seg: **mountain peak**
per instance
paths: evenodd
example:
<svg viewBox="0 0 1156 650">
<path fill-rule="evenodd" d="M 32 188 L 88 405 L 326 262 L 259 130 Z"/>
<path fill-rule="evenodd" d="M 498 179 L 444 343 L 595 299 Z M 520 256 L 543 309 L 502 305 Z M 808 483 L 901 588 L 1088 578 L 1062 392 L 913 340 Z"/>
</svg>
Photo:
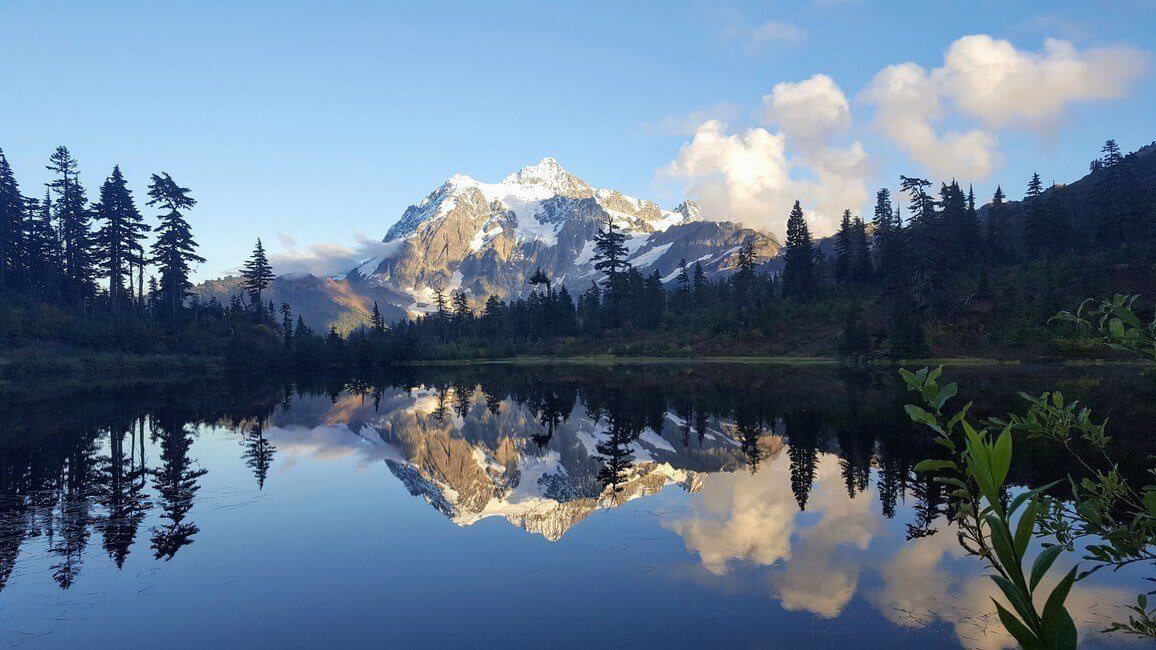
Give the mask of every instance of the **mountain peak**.
<svg viewBox="0 0 1156 650">
<path fill-rule="evenodd" d="M 554 157 L 545 157 L 536 164 L 524 167 L 516 172 L 509 174 L 502 182 L 507 184 L 528 185 L 537 185 L 545 187 L 559 195 L 575 198 L 585 198 L 591 196 L 593 192 L 589 185 L 580 178 L 563 168 Z"/>
</svg>

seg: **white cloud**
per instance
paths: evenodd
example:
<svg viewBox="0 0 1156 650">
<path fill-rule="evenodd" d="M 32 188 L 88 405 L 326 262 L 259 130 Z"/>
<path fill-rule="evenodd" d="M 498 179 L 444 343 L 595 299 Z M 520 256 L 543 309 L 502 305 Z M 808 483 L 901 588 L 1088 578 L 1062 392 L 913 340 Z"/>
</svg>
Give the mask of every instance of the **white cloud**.
<svg viewBox="0 0 1156 650">
<path fill-rule="evenodd" d="M 938 134 L 933 126 L 944 118 L 945 111 L 940 99 L 940 92 L 933 80 L 921 66 L 913 63 L 904 63 L 889 66 L 875 75 L 860 97 L 877 107 L 876 121 L 889 136 L 910 156 L 938 177 L 983 178 L 995 168 L 997 138 L 990 133 L 978 129 L 964 133 L 950 132 Z"/>
<path fill-rule="evenodd" d="M 362 233 L 355 233 L 355 242 L 352 246 L 338 243 L 326 242 L 300 247 L 292 237 L 278 233 L 277 240 L 285 250 L 270 255 L 270 262 L 276 274 L 303 274 L 307 273 L 322 277 L 344 273 L 349 271 L 368 259 L 387 256 L 396 246 L 373 239 Z"/>
<path fill-rule="evenodd" d="M 970 35 L 956 40 L 949 46 L 942 66 L 929 71 L 912 61 L 889 66 L 877 73 L 860 96 L 876 108 L 876 122 L 904 151 L 938 177 L 984 178 L 998 166 L 1000 158 L 997 148 L 999 131 L 1010 126 L 1028 127 L 1039 130 L 1054 129 L 1072 103 L 1123 97 L 1147 65 L 1142 51 L 1127 47 L 1111 47 L 1079 51 L 1069 42 L 1048 38 L 1041 53 L 1018 50 L 1010 42 L 985 35 Z M 958 115 L 978 121 L 979 126 L 966 131 L 936 130 L 944 119 L 951 116 L 948 106 Z"/>
<path fill-rule="evenodd" d="M 763 97 L 765 123 L 776 124 L 785 132 L 790 134 L 793 143 L 809 148 L 828 143 L 832 132 L 844 132 L 851 127 L 850 103 L 832 78 L 826 75 L 817 74 L 804 81 L 779 83 L 774 86 L 771 93 Z"/>
<path fill-rule="evenodd" d="M 755 46 L 765 44 L 782 42 L 789 43 L 796 43 L 801 42 L 807 38 L 808 32 L 804 29 L 792 24 L 774 20 L 770 20 L 749 29 L 747 36 L 750 45 Z"/>
<path fill-rule="evenodd" d="M 1001 127 L 1011 123 L 1023 123 L 1035 127 L 1053 127 L 1069 105 L 1077 102 L 1122 98 L 1144 70 L 1146 62 L 1143 53 L 1131 47 L 1110 47 L 1078 51 L 1070 42 L 1047 38 L 1042 54 L 1018 50 L 1009 42 L 986 35 L 970 35 L 957 40 L 948 48 L 943 65 L 932 72 L 933 79 L 954 102 L 961 112 L 975 117 L 991 127 Z"/>
<path fill-rule="evenodd" d="M 834 232 L 843 209 L 859 209 L 868 198 L 866 180 L 871 172 L 867 153 L 859 142 L 839 147 L 833 140 L 851 127 L 850 103 L 831 78 L 818 74 L 799 83 L 778 83 L 764 99 L 763 120 L 777 131 L 757 126 L 732 133 L 721 119 L 707 119 L 696 128 L 693 139 L 681 147 L 677 158 L 658 172 L 659 179 L 682 184 L 684 192 L 699 200 L 708 218 L 733 220 L 783 236 L 786 219 L 795 199 L 801 200 L 809 215 L 812 232 L 820 237 Z"/>
</svg>

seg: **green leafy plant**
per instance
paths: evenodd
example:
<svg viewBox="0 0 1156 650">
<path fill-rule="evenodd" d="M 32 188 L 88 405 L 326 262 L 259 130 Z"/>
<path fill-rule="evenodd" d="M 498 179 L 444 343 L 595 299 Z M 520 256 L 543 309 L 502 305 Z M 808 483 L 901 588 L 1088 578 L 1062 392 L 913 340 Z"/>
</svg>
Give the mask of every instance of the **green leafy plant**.
<svg viewBox="0 0 1156 650">
<path fill-rule="evenodd" d="M 950 494 L 953 519 L 958 523 L 960 542 L 966 550 L 985 559 L 999 574 L 993 576 L 1015 613 L 996 603 L 1001 622 L 1023 647 L 1075 647 L 1076 631 L 1062 605 L 1073 583 L 1107 567 L 1118 569 L 1137 562 L 1156 561 L 1156 468 L 1148 472 L 1154 479 L 1138 490 L 1127 482 L 1110 454 L 1106 420 L 1097 422 L 1089 409 L 1055 391 L 1036 396 L 1020 393 L 1027 406 L 1026 412 L 974 425 L 968 418 L 971 403 L 948 418 L 942 409 L 958 391 L 955 383 L 940 386 L 941 369 L 915 372 L 899 371 L 910 389 L 919 393 L 924 406 L 907 405 L 909 417 L 937 432 L 936 441 L 950 452 L 951 460 L 931 459 L 916 465 L 916 471 L 937 472 L 936 480 L 955 488 Z M 1136 314 L 1137 296 L 1116 295 L 1110 299 L 1084 301 L 1075 311 L 1058 313 L 1051 321 L 1072 324 L 1084 332 L 1095 346 L 1120 351 L 1148 360 L 1156 360 L 1156 319 L 1147 324 Z M 1065 449 L 1087 476 L 1077 481 L 1068 475 L 1071 497 L 1055 499 L 1044 493 L 1059 482 L 1019 494 L 1004 508 L 1005 483 L 1012 456 L 1012 434 L 1048 441 Z M 1074 552 L 1078 541 L 1083 541 L 1085 570 L 1071 569 L 1049 595 L 1042 613 L 1036 611 L 1033 598 L 1040 581 L 1063 551 Z M 1104 631 L 1156 638 L 1156 608 L 1148 609 L 1147 594 L 1139 595 L 1127 622 L 1114 622 Z M 1044 544 L 1025 581 L 1023 571 L 1023 553 L 1034 538 Z M 1013 529 L 1010 520 L 1022 509 Z"/>
<path fill-rule="evenodd" d="M 1026 554 L 1035 532 L 1037 522 L 1045 507 L 1039 495 L 1056 483 L 1019 494 L 1004 506 L 1005 484 L 1012 460 L 1013 448 L 1011 427 L 991 423 L 975 425 L 968 419 L 969 403 L 949 417 L 942 412 L 947 402 L 959 392 L 956 383 L 939 385 L 942 369 L 923 369 L 917 372 L 900 371 L 909 389 L 921 394 L 924 406 L 906 405 L 906 411 L 913 420 L 930 428 L 938 434 L 934 441 L 951 452 L 952 460 L 927 459 L 916 466 L 915 471 L 937 473 L 935 479 L 953 488 L 950 497 L 960 543 L 967 551 L 984 559 L 997 573 L 991 576 L 1011 606 L 1010 610 L 993 598 L 1001 622 L 1022 647 L 1029 648 L 1076 648 L 1077 634 L 1075 625 L 1064 604 L 1077 575 L 1077 567 L 1073 567 L 1047 595 L 1042 611 L 1036 607 L 1035 597 L 1042 581 L 1064 548 L 1058 545 L 1049 546 L 1035 558 L 1030 567 L 1026 566 Z"/>
</svg>

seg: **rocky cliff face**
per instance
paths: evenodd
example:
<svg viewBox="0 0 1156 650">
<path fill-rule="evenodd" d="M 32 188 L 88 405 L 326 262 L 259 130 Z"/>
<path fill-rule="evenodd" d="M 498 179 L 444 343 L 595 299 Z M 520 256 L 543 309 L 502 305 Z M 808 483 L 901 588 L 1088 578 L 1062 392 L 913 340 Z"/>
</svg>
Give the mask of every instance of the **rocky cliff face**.
<svg viewBox="0 0 1156 650">
<path fill-rule="evenodd" d="M 610 220 L 626 234 L 631 263 L 646 275 L 657 270 L 666 281 L 674 281 L 680 260 L 701 263 L 709 275 L 731 270 L 738 248 L 751 239 L 761 260 L 776 256 L 780 244 L 771 236 L 730 223 L 703 220 L 697 205 L 688 201 L 668 211 L 651 201 L 631 197 L 611 189 L 597 189 L 561 167 L 553 157 L 511 173 L 498 183 L 486 183 L 457 174 L 410 208 L 386 231 L 384 255 L 364 262 L 343 275 L 331 278 L 281 277 L 274 282 L 273 294 L 297 297 L 290 302 L 315 330 L 335 325 L 343 332 L 365 322 L 375 299 L 388 319 L 431 311 L 436 290 L 465 291 L 476 306 L 493 293 L 503 298 L 528 294 L 527 279 L 540 267 L 558 286 L 566 286 L 577 295 L 601 276 L 593 268 L 594 234 Z"/>
</svg>

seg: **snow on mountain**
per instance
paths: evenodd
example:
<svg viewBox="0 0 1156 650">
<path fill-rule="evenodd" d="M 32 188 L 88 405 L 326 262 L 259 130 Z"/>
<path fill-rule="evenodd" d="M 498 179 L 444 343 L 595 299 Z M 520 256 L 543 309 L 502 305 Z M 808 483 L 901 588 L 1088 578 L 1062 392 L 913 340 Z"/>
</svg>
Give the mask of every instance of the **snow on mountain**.
<svg viewBox="0 0 1156 650">
<path fill-rule="evenodd" d="M 681 260 L 712 259 L 754 237 L 764 257 L 775 255 L 779 244 L 766 235 L 730 223 L 703 221 L 699 207 L 689 200 L 668 211 L 651 201 L 632 197 L 612 189 L 594 188 L 549 157 L 508 175 L 499 183 L 486 183 L 458 173 L 406 211 L 385 235 L 392 254 L 366 262 L 345 276 L 355 285 L 389 286 L 410 298 L 397 305 L 413 315 L 431 310 L 436 290 L 451 291 L 463 290 L 478 304 L 490 295 L 523 295 L 529 290 L 525 280 L 539 267 L 559 284 L 579 292 L 600 276 L 593 270 L 593 235 L 610 220 L 626 234 L 631 263 L 645 274 L 656 270 L 666 278 Z M 713 272 L 724 268 L 722 260 L 715 260 Z"/>
<path fill-rule="evenodd" d="M 610 221 L 626 235 L 630 263 L 645 275 L 657 271 L 666 282 L 676 278 L 680 260 L 701 263 L 708 275 L 731 271 L 736 250 L 751 239 L 761 260 L 776 256 L 780 244 L 771 236 L 728 222 L 705 221 L 697 204 L 688 200 L 668 211 L 652 201 L 629 196 L 613 189 L 593 187 L 549 157 L 507 175 L 498 183 L 484 182 L 463 174 L 454 175 L 415 204 L 407 208 L 385 234 L 383 250 L 343 274 L 326 278 L 307 276 L 277 278 L 269 292 L 277 300 L 287 300 L 312 328 L 323 330 L 333 326 L 343 333 L 367 322 L 375 301 L 388 321 L 432 311 L 437 292 L 463 291 L 477 308 L 492 294 L 503 298 L 525 296 L 529 291 L 528 279 L 538 268 L 576 296 L 602 277 L 593 267 L 594 235 Z M 227 280 L 203 287 L 202 294 L 227 298 Z"/>
<path fill-rule="evenodd" d="M 503 401 L 496 413 L 487 408 L 482 393 L 446 394 L 425 387 L 380 396 L 378 406 L 357 396 L 346 396 L 334 403 L 321 396 L 303 396 L 292 411 L 279 413 L 265 434 L 284 456 L 303 455 L 357 459 L 361 468 L 383 463 L 411 495 L 422 499 L 458 526 L 468 526 L 494 516 L 554 542 L 596 510 L 615 507 L 674 485 L 696 492 L 707 473 L 739 469 L 745 462 L 736 442 L 722 432 L 728 427 L 720 422 L 700 445 L 688 446 L 677 443 L 682 435 L 678 418 L 669 413 L 661 430 L 645 429 L 632 444 L 634 463 L 616 488 L 603 485 L 597 477 L 601 462 L 595 445 L 608 437 L 605 420 L 592 418 L 581 404 L 549 433 L 529 406 L 510 400 Z M 462 413 L 446 407 L 447 403 L 465 400 L 470 404 Z"/>
</svg>

